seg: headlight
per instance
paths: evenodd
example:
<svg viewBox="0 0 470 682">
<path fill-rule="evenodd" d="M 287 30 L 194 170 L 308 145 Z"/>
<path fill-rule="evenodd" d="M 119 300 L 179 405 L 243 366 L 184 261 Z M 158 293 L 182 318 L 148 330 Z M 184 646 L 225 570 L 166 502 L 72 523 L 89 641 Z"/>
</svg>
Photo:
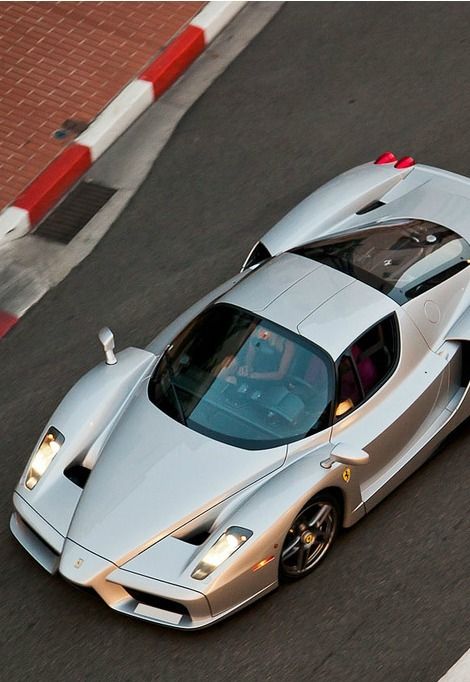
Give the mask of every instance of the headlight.
<svg viewBox="0 0 470 682">
<path fill-rule="evenodd" d="M 47 432 L 37 450 L 32 458 L 28 471 L 25 484 L 28 489 L 32 490 L 43 475 L 64 442 L 64 437 L 55 427 L 50 427 Z"/>
<path fill-rule="evenodd" d="M 191 575 L 192 578 L 200 580 L 205 578 L 227 559 L 249 539 L 253 533 L 249 530 L 238 527 L 230 527 L 221 535 L 201 561 L 200 561 Z"/>
</svg>

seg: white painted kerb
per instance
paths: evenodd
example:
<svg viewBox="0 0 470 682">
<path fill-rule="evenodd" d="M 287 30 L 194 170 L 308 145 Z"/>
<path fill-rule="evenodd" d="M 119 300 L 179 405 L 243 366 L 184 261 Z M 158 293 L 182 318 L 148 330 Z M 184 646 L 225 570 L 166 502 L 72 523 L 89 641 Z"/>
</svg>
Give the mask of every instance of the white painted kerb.
<svg viewBox="0 0 470 682">
<path fill-rule="evenodd" d="M 231 20 L 247 3 L 244 1 L 230 2 L 211 2 L 206 5 L 200 13 L 191 21 L 191 25 L 199 28 L 203 30 L 205 35 L 205 43 L 209 44 L 218 34 Z"/>
<path fill-rule="evenodd" d="M 3 211 L 0 215 L 0 242 L 3 241 L 15 239 L 23 236 L 29 232 L 31 226 L 29 217 L 29 213 L 27 210 L 14 206 L 10 206 Z"/>
<path fill-rule="evenodd" d="M 96 160 L 153 102 L 154 98 L 153 91 L 153 86 L 151 82 L 142 80 L 135 80 L 126 86 L 121 92 L 103 111 L 89 127 L 86 131 L 76 138 L 76 142 L 89 147 L 91 153 L 92 161 Z"/>
</svg>

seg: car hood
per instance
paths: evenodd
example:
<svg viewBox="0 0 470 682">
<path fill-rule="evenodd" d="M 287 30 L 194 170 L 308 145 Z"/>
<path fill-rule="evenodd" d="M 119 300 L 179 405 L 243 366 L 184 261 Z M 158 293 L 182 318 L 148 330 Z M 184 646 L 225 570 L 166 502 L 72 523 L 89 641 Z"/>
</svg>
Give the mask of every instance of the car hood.
<svg viewBox="0 0 470 682">
<path fill-rule="evenodd" d="M 83 547 L 108 560 L 120 565 L 159 540 L 196 517 L 282 465 L 286 457 L 287 446 L 265 450 L 247 451 L 211 439 L 186 427 L 167 416 L 151 403 L 147 394 L 147 382 L 144 382 L 110 436 L 88 480 L 69 528 L 68 537 Z"/>
</svg>

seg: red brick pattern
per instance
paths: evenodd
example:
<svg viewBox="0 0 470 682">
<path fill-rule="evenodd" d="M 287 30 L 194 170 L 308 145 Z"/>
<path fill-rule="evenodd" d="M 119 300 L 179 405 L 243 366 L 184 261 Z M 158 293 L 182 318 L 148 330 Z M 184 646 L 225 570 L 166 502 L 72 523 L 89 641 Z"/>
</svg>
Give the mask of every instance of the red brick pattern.
<svg viewBox="0 0 470 682">
<path fill-rule="evenodd" d="M 73 139 L 72 135 L 60 142 L 51 136 L 68 119 L 77 119 L 89 124 L 126 84 L 141 73 L 144 68 L 158 53 L 193 17 L 203 6 L 205 2 L 0 2 L 0 210 L 13 201 L 25 188 Z"/>
</svg>

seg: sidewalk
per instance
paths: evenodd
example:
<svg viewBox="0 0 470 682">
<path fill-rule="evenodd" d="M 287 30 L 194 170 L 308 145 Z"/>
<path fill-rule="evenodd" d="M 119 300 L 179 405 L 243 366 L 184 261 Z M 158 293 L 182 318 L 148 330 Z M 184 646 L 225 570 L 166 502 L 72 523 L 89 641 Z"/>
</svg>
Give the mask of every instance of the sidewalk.
<svg viewBox="0 0 470 682">
<path fill-rule="evenodd" d="M 116 216 L 129 199 L 130 190 L 83 180 L 96 162 L 141 115 L 173 85 L 243 8 L 247 2 L 227 0 L 214 2 L 0 2 L 0 260 L 0 340 L 39 299 L 89 253 L 110 225 L 101 215 Z M 146 163 L 147 155 L 141 148 L 131 164 L 138 177 Z M 178 119 L 180 107 L 167 112 L 170 120 Z M 168 124 L 163 119 L 163 130 L 156 126 L 157 138 Z"/>
<path fill-rule="evenodd" d="M 75 139 L 122 89 L 182 30 L 206 3 L 195 2 L 0 2 L 0 211 L 13 202 L 35 177 Z"/>
</svg>

